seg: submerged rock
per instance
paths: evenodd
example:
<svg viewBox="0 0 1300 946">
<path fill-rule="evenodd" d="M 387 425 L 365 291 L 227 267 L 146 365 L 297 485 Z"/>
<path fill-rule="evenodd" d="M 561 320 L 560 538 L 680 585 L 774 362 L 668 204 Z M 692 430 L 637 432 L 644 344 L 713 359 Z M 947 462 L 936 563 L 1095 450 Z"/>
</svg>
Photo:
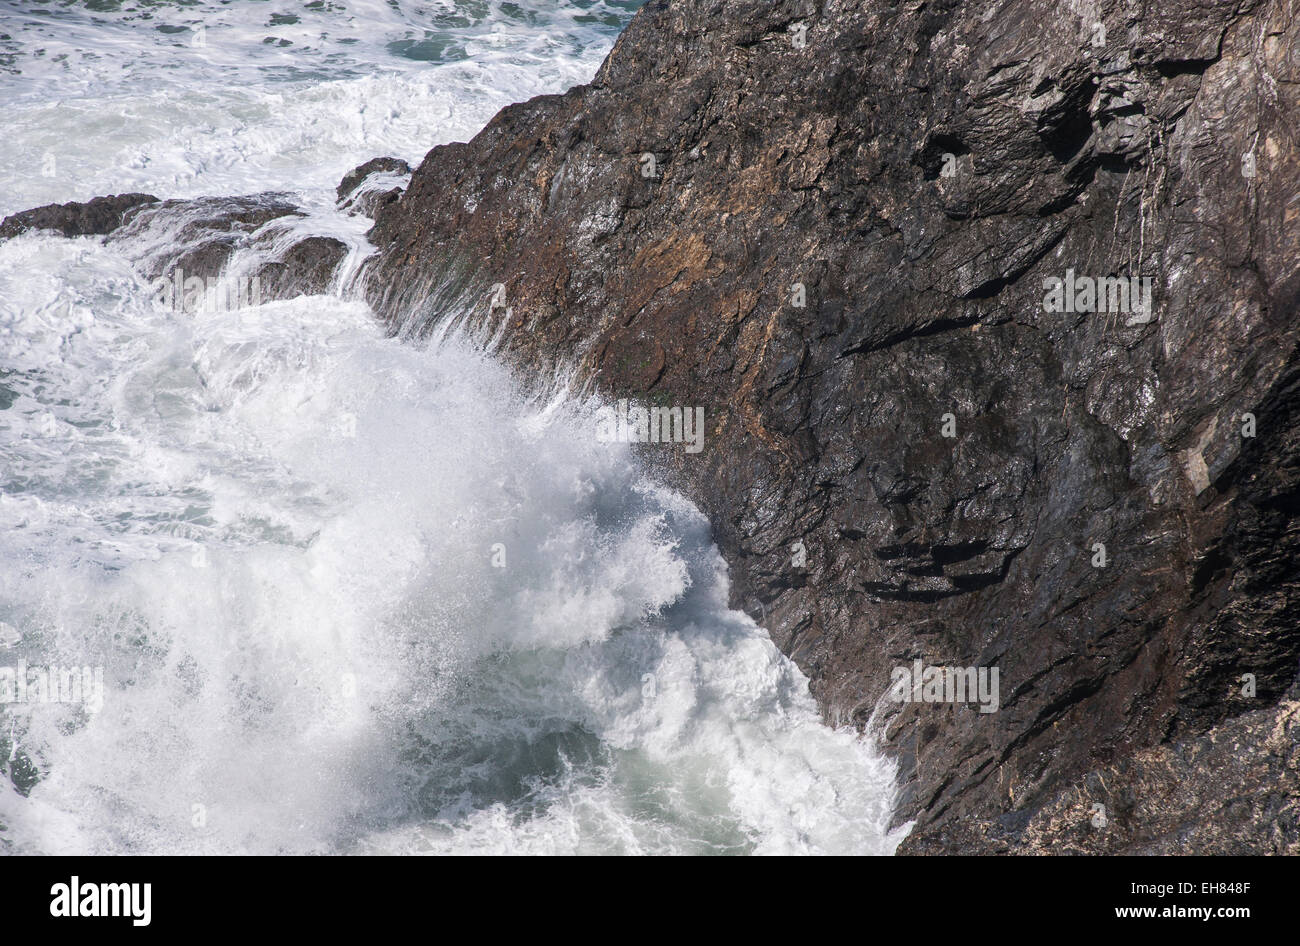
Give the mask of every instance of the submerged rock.
<svg viewBox="0 0 1300 946">
<path fill-rule="evenodd" d="M 288 195 L 270 193 L 238 197 L 164 201 L 145 210 L 107 238 L 135 256 L 138 268 L 151 280 L 198 279 L 211 282 L 231 275 L 227 268 L 238 251 L 251 251 L 253 259 L 238 276 L 246 282 L 258 281 L 243 293 L 248 302 L 267 301 L 323 291 L 329 284 L 335 268 L 347 253 L 347 245 L 337 239 L 300 233 L 294 225 L 305 218 L 305 212 Z"/>
<path fill-rule="evenodd" d="M 289 195 L 268 193 L 248 196 L 165 200 L 132 217 L 129 222 L 109 235 L 109 242 L 117 243 L 134 255 L 143 274 L 153 279 L 181 270 L 186 276 L 215 277 L 223 271 L 235 251 L 248 245 L 266 225 L 274 221 L 302 217 L 303 213 Z"/>
<path fill-rule="evenodd" d="M 182 300 L 193 297 L 184 287 L 196 280 L 210 290 L 227 277 L 228 264 L 240 249 L 256 254 L 250 270 L 237 277 L 243 284 L 237 292 L 238 304 L 244 305 L 324 291 L 329 285 L 336 268 L 349 249 L 341 239 L 297 233 L 292 225 L 307 215 L 290 195 L 267 193 L 244 196 L 162 200 L 142 193 L 99 198 L 84 204 L 51 205 L 11 215 L 0 226 L 0 240 L 28 230 L 54 230 L 65 236 L 99 235 L 123 248 L 143 275 L 164 290 L 171 305 L 186 307 Z"/>
</svg>

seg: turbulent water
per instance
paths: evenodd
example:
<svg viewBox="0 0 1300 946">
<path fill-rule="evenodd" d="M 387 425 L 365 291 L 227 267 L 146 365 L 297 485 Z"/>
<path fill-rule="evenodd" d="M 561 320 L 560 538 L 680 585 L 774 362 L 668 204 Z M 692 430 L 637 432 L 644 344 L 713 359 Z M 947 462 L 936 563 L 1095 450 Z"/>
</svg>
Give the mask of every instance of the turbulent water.
<svg viewBox="0 0 1300 946">
<path fill-rule="evenodd" d="M 417 161 L 432 144 L 470 137 L 501 105 L 590 79 L 636 2 L 338 0 L 43 2 L 0 3 L 0 215 L 43 203 L 139 189 L 167 197 L 293 191 L 314 213 L 296 226 L 343 239 L 354 248 L 332 294 L 189 315 L 162 306 L 134 265 L 146 248 L 31 233 L 0 245 L 0 699 L 0 849 L 15 853 L 164 852 L 891 853 L 895 769 L 866 738 L 822 725 L 802 674 L 746 615 L 727 609 L 727 573 L 698 510 L 648 477 L 629 448 L 592 437 L 595 403 L 556 384 L 526 388 L 483 347 L 452 335 L 422 346 L 385 337 L 348 277 L 367 252 L 366 221 L 334 210 L 332 188 L 347 169 L 379 153 Z M 103 672 L 99 699 L 89 673 L 79 701 L 47 702 L 17 691 L 18 672 L 71 667 Z"/>
</svg>

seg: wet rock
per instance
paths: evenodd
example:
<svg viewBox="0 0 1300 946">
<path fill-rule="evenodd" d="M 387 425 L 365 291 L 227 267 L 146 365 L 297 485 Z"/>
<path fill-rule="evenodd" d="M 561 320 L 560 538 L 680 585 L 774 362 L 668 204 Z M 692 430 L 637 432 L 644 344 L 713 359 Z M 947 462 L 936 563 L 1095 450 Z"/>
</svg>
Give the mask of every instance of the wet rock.
<svg viewBox="0 0 1300 946">
<path fill-rule="evenodd" d="M 329 289 L 336 269 L 348 252 L 346 244 L 334 238 L 313 236 L 295 242 L 275 259 L 261 265 L 257 270 L 264 296 L 268 298 L 290 298 L 300 295 L 318 294 Z"/>
<path fill-rule="evenodd" d="M 1001 854 L 1212 855 L 1300 855 L 1300 701 L 1291 700 L 1229 720 L 1206 734 L 1143 750 L 1110 766 L 1089 773 L 1036 809 L 1023 809 L 994 820 L 953 820 L 904 842 L 902 854 L 939 854 L 967 850 Z"/>
<path fill-rule="evenodd" d="M 198 279 L 207 283 L 228 276 L 246 281 L 241 299 L 267 301 L 324 291 L 329 285 L 335 268 L 348 252 L 346 244 L 334 238 L 309 235 L 296 227 L 305 220 L 305 212 L 285 194 L 263 194 L 240 197 L 164 201 L 144 210 L 108 238 L 132 256 L 147 279 L 184 286 L 185 280 Z M 238 274 L 230 275 L 227 269 L 240 252 L 246 255 Z M 172 296 L 180 299 L 180 288 Z"/>
<path fill-rule="evenodd" d="M 289 194 L 266 193 L 246 196 L 159 200 L 149 195 L 135 194 L 98 198 L 84 204 L 49 205 L 10 216 L 0 228 L 0 239 L 31 229 L 56 230 L 65 236 L 98 234 L 130 256 L 143 276 L 154 283 L 164 301 L 182 308 L 198 304 L 198 293 L 218 288 L 242 305 L 323 292 L 330 286 L 339 263 L 348 255 L 348 245 L 337 238 L 317 236 L 299 226 L 307 214 Z M 376 171 L 393 169 L 392 159 L 378 159 Z M 245 257 L 238 273 L 227 272 L 240 253 Z M 240 285 L 220 286 L 223 280 Z M 185 288 L 202 284 L 204 290 Z"/>
<path fill-rule="evenodd" d="M 87 202 L 74 202 L 47 205 L 13 214 L 0 221 L 0 239 L 7 239 L 29 230 L 53 230 L 66 237 L 89 235 L 104 235 L 121 226 L 133 210 L 144 205 L 156 203 L 158 198 L 141 192 L 93 198 Z"/>
<path fill-rule="evenodd" d="M 128 223 L 109 235 L 109 242 L 118 244 L 135 258 L 143 274 L 151 280 L 181 270 L 187 276 L 214 277 L 220 274 L 236 250 L 249 246 L 255 235 L 270 223 L 300 217 L 305 215 L 287 194 L 260 194 L 247 196 L 165 200 L 137 213 Z"/>
<path fill-rule="evenodd" d="M 374 158 L 358 167 L 343 177 L 336 191 L 339 207 L 351 213 L 373 217 L 379 208 L 397 200 L 411 171 L 410 166 L 403 160 L 390 157 Z"/>
</svg>

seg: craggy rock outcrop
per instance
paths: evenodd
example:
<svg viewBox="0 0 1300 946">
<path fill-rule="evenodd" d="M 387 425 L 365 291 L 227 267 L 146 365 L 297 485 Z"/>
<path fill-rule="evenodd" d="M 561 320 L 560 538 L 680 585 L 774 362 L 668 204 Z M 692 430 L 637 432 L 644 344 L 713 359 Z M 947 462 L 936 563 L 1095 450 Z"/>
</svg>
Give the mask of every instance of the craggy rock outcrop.
<svg viewBox="0 0 1300 946">
<path fill-rule="evenodd" d="M 373 159 L 349 172 L 340 183 L 336 191 L 339 208 L 351 213 L 374 217 L 379 208 L 398 199 L 412 170 L 405 161 L 390 156 Z"/>
<path fill-rule="evenodd" d="M 31 230 L 54 230 L 65 236 L 100 235 L 132 256 L 141 274 L 150 280 L 183 281 L 196 278 L 208 283 L 227 275 L 228 267 L 238 250 L 251 251 L 255 259 L 243 276 L 247 282 L 257 278 L 257 298 L 266 301 L 322 291 L 330 286 L 334 272 L 349 250 L 343 241 L 330 237 L 300 235 L 292 226 L 307 215 L 289 195 L 268 193 L 250 196 L 164 200 L 143 193 L 96 198 L 86 203 L 53 204 L 11 215 L 0 224 L 0 240 Z M 379 206 L 385 195 L 368 191 L 369 207 Z"/>
<path fill-rule="evenodd" d="M 105 235 L 121 226 L 129 211 L 146 204 L 156 203 L 158 198 L 148 194 L 130 193 L 96 198 L 84 203 L 78 202 L 47 205 L 11 215 L 0 221 L 0 239 L 7 239 L 29 230 L 54 230 L 66 237 L 86 235 Z"/>
<path fill-rule="evenodd" d="M 1300 323 L 1299 23 L 1288 0 L 1160 1 L 651 0 L 632 21 L 592 84 L 506 108 L 472 141 L 432 149 L 401 196 L 377 209 L 369 297 L 395 330 L 418 332 L 451 310 L 504 335 L 506 355 L 529 367 L 574 359 L 609 397 L 706 408 L 707 446 L 695 456 L 661 443 L 643 448 L 709 512 L 734 576 L 734 596 L 806 670 L 829 718 L 865 725 L 878 706 L 905 779 L 900 818 L 917 820 L 903 851 L 1295 851 L 1300 835 L 1293 703 L 1282 704 L 1300 662 Z M 892 669 L 923 664 L 998 669 L 999 707 L 886 700 Z M 1150 306 L 1120 296 L 1121 279 L 1148 279 Z M 1104 277 L 1102 311 L 1072 291 Z M 1050 312 L 1063 280 L 1074 304 Z M 1116 812 L 1097 829 L 1092 802 Z"/>
<path fill-rule="evenodd" d="M 119 243 L 124 250 L 135 255 L 138 268 L 148 279 L 197 277 L 206 281 L 222 276 L 238 250 L 261 251 L 261 257 L 247 277 L 258 279 L 260 299 L 267 300 L 320 291 L 329 285 L 332 272 L 347 253 L 347 246 L 337 239 L 315 236 L 304 238 L 294 232 L 291 225 L 306 215 L 287 194 L 262 194 L 239 197 L 163 201 L 140 211 L 107 237 L 109 241 Z"/>
</svg>

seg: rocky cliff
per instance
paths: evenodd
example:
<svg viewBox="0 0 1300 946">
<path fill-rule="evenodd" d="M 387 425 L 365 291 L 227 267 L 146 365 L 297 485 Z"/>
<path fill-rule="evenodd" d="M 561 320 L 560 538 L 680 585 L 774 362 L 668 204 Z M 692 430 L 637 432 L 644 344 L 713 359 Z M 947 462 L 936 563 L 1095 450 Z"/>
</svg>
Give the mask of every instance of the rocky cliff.
<svg viewBox="0 0 1300 946">
<path fill-rule="evenodd" d="M 1300 20 L 1293 0 L 988 1 L 650 0 L 629 25 L 592 84 L 504 109 L 473 141 L 433 148 L 402 191 L 379 179 L 363 209 L 375 215 L 366 291 L 394 332 L 422 333 L 450 311 L 502 336 L 507 357 L 530 369 L 572 362 L 611 399 L 705 408 L 706 441 L 697 455 L 647 443 L 644 455 L 707 510 L 733 574 L 735 598 L 807 672 L 828 719 L 865 726 L 875 717 L 903 769 L 901 819 L 917 821 L 904 852 L 1300 852 L 1300 431 L 1300 131 Z M 891 677 L 919 664 L 997 673 L 997 701 L 891 699 Z M 301 287 L 338 247 L 314 247 L 285 286 Z M 343 201 L 368 176 L 402 170 L 391 160 L 355 171 L 339 192 Z"/>
<path fill-rule="evenodd" d="M 368 282 L 374 306 L 395 325 L 414 330 L 455 305 L 503 332 L 509 354 L 526 366 L 575 358 L 608 396 L 706 408 L 707 446 L 697 457 L 646 447 L 710 514 L 735 577 L 735 597 L 805 669 L 829 718 L 865 724 L 879 704 L 906 776 L 902 817 L 918 819 L 904 850 L 1300 850 L 1295 704 L 1281 704 L 1300 663 L 1297 414 L 1300 404 L 1300 151 L 1297 146 L 1300 21 L 1291 2 L 885 2 L 881 0 L 651 0 L 631 23 L 592 84 L 504 109 L 474 141 L 431 150 L 401 198 L 381 208 L 371 238 L 382 251 Z M 1000 705 L 883 701 L 894 667 L 998 667 Z"/>
</svg>

